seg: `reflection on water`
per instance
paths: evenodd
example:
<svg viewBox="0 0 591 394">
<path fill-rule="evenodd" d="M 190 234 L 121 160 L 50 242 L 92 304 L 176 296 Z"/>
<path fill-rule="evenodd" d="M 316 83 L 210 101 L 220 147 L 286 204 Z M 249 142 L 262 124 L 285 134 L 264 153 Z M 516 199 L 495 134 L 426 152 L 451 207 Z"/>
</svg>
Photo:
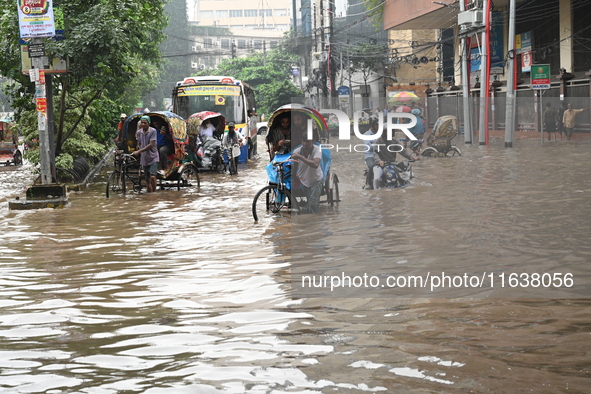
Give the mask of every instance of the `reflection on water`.
<svg viewBox="0 0 591 394">
<path fill-rule="evenodd" d="M 585 300 L 369 298 L 323 298 L 291 299 L 292 251 L 322 258 L 324 251 L 339 247 L 356 254 L 357 240 L 392 234 L 397 243 L 362 243 L 394 257 L 396 266 L 409 266 L 444 258 L 483 264 L 498 247 L 505 246 L 495 257 L 518 263 L 578 267 L 589 258 L 588 225 L 589 221 L 588 144 L 581 142 L 540 146 L 532 141 L 518 142 L 514 149 L 470 146 L 462 158 L 426 160 L 415 164 L 416 184 L 404 190 L 361 191 L 362 159 L 345 155 L 335 157 L 333 169 L 340 176 L 342 205 L 302 224 L 285 220 L 252 221 L 249 208 L 254 194 L 265 182 L 262 162 L 235 175 L 203 175 L 202 190 L 182 190 L 104 199 L 105 172 L 88 191 L 70 194 L 71 207 L 63 210 L 8 211 L 3 200 L 0 251 L 0 391 L 19 393 L 137 393 L 426 392 L 536 392 L 587 391 L 589 384 L 589 315 L 591 304 Z M 349 224 L 357 206 L 377 206 L 357 228 Z M 503 231 L 520 241 L 506 246 Z M 396 227 L 384 212 L 396 211 Z M 433 235 L 447 236 L 446 243 Z"/>
</svg>

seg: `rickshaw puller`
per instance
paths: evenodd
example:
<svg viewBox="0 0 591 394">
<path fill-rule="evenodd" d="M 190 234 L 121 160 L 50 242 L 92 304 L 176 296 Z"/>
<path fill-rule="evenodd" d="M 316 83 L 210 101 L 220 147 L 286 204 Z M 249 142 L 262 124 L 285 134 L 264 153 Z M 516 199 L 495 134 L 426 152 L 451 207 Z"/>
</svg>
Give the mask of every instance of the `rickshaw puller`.
<svg viewBox="0 0 591 394">
<path fill-rule="evenodd" d="M 322 155 L 321 148 L 313 143 L 313 140 L 309 139 L 306 133 L 302 137 L 302 146 L 295 149 L 291 158 L 297 162 L 297 174 L 301 184 L 298 188 L 301 188 L 305 193 L 307 200 L 307 213 L 313 213 L 317 212 L 323 185 L 323 172 L 320 166 Z"/>
<path fill-rule="evenodd" d="M 131 154 L 136 157 L 140 154 L 140 164 L 143 168 L 147 184 L 147 192 L 150 193 L 156 191 L 156 176 L 158 169 L 159 156 L 157 148 L 157 130 L 150 126 L 150 116 L 142 116 L 140 119 L 140 128 L 136 134 L 136 141 L 137 139 L 139 149 L 136 150 Z"/>
</svg>

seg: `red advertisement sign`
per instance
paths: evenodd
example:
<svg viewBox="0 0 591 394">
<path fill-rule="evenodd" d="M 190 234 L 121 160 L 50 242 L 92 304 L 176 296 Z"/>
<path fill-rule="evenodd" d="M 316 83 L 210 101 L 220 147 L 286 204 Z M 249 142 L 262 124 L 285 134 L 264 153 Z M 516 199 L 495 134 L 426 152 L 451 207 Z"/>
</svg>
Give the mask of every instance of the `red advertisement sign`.
<svg viewBox="0 0 591 394">
<path fill-rule="evenodd" d="M 46 116 L 47 108 L 47 101 L 45 97 L 41 97 L 43 98 L 36 98 L 36 108 L 37 112 L 41 112 L 44 116 Z"/>
</svg>

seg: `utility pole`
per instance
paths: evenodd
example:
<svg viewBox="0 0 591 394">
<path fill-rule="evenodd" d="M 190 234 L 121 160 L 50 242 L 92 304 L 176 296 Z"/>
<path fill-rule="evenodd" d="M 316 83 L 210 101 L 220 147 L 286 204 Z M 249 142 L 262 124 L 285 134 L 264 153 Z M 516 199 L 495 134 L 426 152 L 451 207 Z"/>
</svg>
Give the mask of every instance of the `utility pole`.
<svg viewBox="0 0 591 394">
<path fill-rule="evenodd" d="M 488 95 L 490 83 L 489 78 L 488 53 L 489 47 L 490 15 L 489 4 L 489 0 L 484 0 L 483 9 L 484 22 L 485 26 L 482 35 L 481 66 L 481 76 L 480 99 L 480 111 L 479 134 L 479 145 L 488 145 Z"/>
<path fill-rule="evenodd" d="M 508 43 L 508 52 L 510 55 L 508 59 L 508 72 L 506 96 L 505 136 L 505 147 L 508 148 L 513 146 L 515 123 L 515 86 L 514 79 L 515 57 L 515 0 L 509 0 L 509 20 Z M 542 134 L 542 142 L 543 140 L 543 132 Z"/>
<path fill-rule="evenodd" d="M 47 102 L 45 78 L 44 60 L 45 56 L 41 57 L 32 57 L 33 71 L 32 69 L 36 92 L 35 95 L 37 106 L 39 141 L 39 146 L 41 178 L 41 184 L 47 185 L 52 183 L 51 164 L 51 150 L 50 141 L 47 124 L 47 114 L 49 110 L 47 107 Z M 41 46 L 43 43 L 41 38 L 33 38 L 33 44 Z"/>
<path fill-rule="evenodd" d="M 337 93 L 335 87 L 335 70 L 331 67 L 332 47 L 331 43 L 333 31 L 333 21 L 335 5 L 334 4 L 334 0 L 328 0 L 328 23 L 329 27 L 328 40 L 328 60 L 327 58 L 329 74 L 330 82 L 330 102 L 331 108 L 335 108 L 336 102 L 336 97 Z"/>
<path fill-rule="evenodd" d="M 461 33 L 463 33 L 460 43 L 462 56 L 461 72 L 462 76 L 462 103 L 463 107 L 464 139 L 464 144 L 472 144 L 472 125 L 470 108 L 469 89 L 469 77 L 468 73 L 469 49 L 466 44 L 465 28 L 462 25 L 461 29 Z M 460 8 L 461 12 L 467 11 L 466 10 L 465 0 L 460 0 Z"/>
</svg>

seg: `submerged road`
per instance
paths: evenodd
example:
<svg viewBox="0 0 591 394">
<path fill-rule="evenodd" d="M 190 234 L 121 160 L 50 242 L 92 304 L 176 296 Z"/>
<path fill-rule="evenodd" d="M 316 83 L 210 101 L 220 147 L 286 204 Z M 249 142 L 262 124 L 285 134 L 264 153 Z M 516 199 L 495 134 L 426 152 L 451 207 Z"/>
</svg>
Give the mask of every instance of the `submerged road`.
<svg viewBox="0 0 591 394">
<path fill-rule="evenodd" d="M 264 158 L 239 168 L 238 176 L 202 174 L 202 188 L 105 198 L 104 190 L 109 168 L 105 168 L 86 191 L 69 193 L 70 207 L 60 210 L 8 211 L 7 200 L 21 193 L 32 177 L 30 168 L 1 168 L 0 313 L 0 393 L 327 393 L 402 392 L 406 393 L 505 392 L 587 392 L 590 385 L 590 324 L 589 277 L 591 213 L 590 141 L 540 143 L 533 140 L 518 140 L 512 149 L 504 149 L 502 139 L 492 138 L 490 146 L 465 146 L 459 141 L 462 157 L 427 159 L 414 163 L 414 185 L 403 189 L 362 191 L 363 158 L 344 149 L 333 155 L 332 171 L 339 176 L 342 202 L 335 208 L 323 207 L 319 215 L 253 222 L 249 209 L 255 192 L 265 184 Z M 383 285 L 389 277 L 430 276 L 443 273 L 500 279 L 505 273 L 508 286 L 442 286 L 436 294 L 417 287 L 391 288 L 363 284 L 329 288 L 338 275 L 376 277 Z M 571 273 L 574 286 L 524 285 L 523 278 L 509 287 L 509 273 L 528 273 Z M 301 276 L 331 277 L 328 287 L 302 288 Z"/>
</svg>

